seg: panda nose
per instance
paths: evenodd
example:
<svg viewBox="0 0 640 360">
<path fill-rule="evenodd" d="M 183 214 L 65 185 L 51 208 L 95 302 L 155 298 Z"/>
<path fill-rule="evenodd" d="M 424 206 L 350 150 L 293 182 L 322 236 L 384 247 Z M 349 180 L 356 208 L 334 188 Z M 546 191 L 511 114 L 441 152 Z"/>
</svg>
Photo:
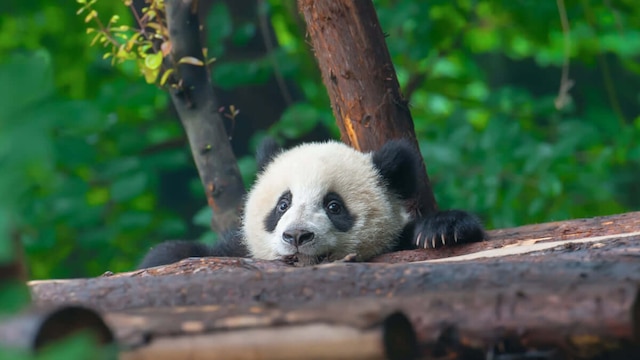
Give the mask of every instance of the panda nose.
<svg viewBox="0 0 640 360">
<path fill-rule="evenodd" d="M 295 229 L 291 230 L 288 230 L 283 233 L 282 237 L 284 241 L 288 243 L 297 247 L 302 245 L 305 243 L 309 242 L 314 239 L 315 234 L 306 230 L 300 229 Z"/>
</svg>

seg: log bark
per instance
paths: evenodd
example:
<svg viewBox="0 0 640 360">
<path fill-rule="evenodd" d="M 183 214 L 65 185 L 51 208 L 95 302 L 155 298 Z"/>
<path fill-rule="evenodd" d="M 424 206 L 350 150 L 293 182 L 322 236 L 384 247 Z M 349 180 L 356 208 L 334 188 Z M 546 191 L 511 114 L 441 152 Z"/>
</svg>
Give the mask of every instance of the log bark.
<svg viewBox="0 0 640 360">
<path fill-rule="evenodd" d="M 454 288 L 464 291 L 488 286 L 542 280 L 551 276 L 569 283 L 585 278 L 619 280 L 640 278 L 640 262 L 635 261 L 640 254 L 640 212 L 619 215 L 527 226 L 505 230 L 495 230 L 496 240 L 460 246 L 479 250 L 478 245 L 495 251 L 495 244 L 502 242 L 502 249 L 531 245 L 525 240 L 511 240 L 533 235 L 537 238 L 552 239 L 559 236 L 570 240 L 542 252 L 553 256 L 538 256 L 540 252 L 530 254 L 490 257 L 468 261 L 450 261 L 451 250 L 441 249 L 408 251 L 414 254 L 440 253 L 439 258 L 446 261 L 438 264 L 429 262 L 389 264 L 377 263 L 334 263 L 314 267 L 292 268 L 283 262 L 230 258 L 201 258 L 187 259 L 171 265 L 91 279 L 32 281 L 30 285 L 34 301 L 41 305 L 53 305 L 63 302 L 93 303 L 102 310 L 116 310 L 155 306 L 240 303 L 251 301 L 282 304 L 303 301 L 324 301 L 341 298 L 365 295 L 382 296 L 405 296 L 431 290 Z M 603 235 L 591 243 L 572 243 L 575 234 Z M 321 287 L 308 286 L 310 284 L 326 284 Z M 238 284 L 243 284 L 242 290 L 238 290 Z M 416 255 L 413 259 L 423 260 Z"/>
<path fill-rule="evenodd" d="M 288 304 L 259 304 L 191 305 L 127 310 L 106 313 L 106 321 L 114 327 L 124 359 L 165 358 L 218 358 L 252 359 L 259 353 L 261 359 L 300 358 L 301 351 L 306 351 L 306 358 L 352 358 L 356 359 L 411 358 L 415 357 L 385 357 L 386 354 L 412 354 L 420 348 L 421 357 L 437 358 L 446 353 L 449 359 L 483 358 L 490 351 L 507 354 L 526 353 L 533 350 L 560 358 L 614 358 L 612 350 L 639 353 L 640 302 L 637 283 L 633 281 L 614 282 L 607 280 L 586 281 L 566 283 L 561 279 L 548 279 L 544 282 L 530 282 L 494 288 L 488 287 L 467 290 L 451 289 L 424 292 L 418 295 L 379 298 L 357 297 L 334 301 Z M 409 319 L 389 323 L 389 318 L 398 314 Z M 384 339 L 394 334 L 402 338 Z"/>
<path fill-rule="evenodd" d="M 179 63 L 180 59 L 191 57 L 205 62 L 200 39 L 200 24 L 197 14 L 197 0 L 167 0 L 166 5 L 167 21 L 172 48 L 172 60 L 177 72 L 174 82 L 177 86 L 173 87 L 170 91 L 171 98 L 188 138 L 192 154 L 205 190 L 208 203 L 213 211 L 212 226 L 218 233 L 228 229 L 237 228 L 244 190 L 240 172 L 235 159 L 214 94 L 207 67 L 194 65 L 187 63 Z"/>
<path fill-rule="evenodd" d="M 553 260 L 534 256 L 528 261 L 521 257 L 509 259 L 493 258 L 471 262 L 387 264 L 353 263 L 328 264 L 314 267 L 288 269 L 272 271 L 259 269 L 260 261 L 242 260 L 247 267 L 230 270 L 209 270 L 207 264 L 211 259 L 196 260 L 199 265 L 191 264 L 194 273 L 184 275 L 150 276 L 143 270 L 122 277 L 66 280 L 35 281 L 30 283 L 34 302 L 42 307 L 65 303 L 87 303 L 102 310 L 117 310 L 153 307 L 216 304 L 276 304 L 280 306 L 293 305 L 302 302 L 324 302 L 338 299 L 368 296 L 380 298 L 389 297 L 400 297 L 454 289 L 461 293 L 478 291 L 486 287 L 498 288 L 517 283 L 543 283 L 552 277 L 564 283 L 603 282 L 619 283 L 629 281 L 640 281 L 640 264 L 635 257 L 619 255 L 606 260 L 568 260 L 559 255 Z M 639 239 L 635 238 L 633 251 L 638 252 Z"/>
<path fill-rule="evenodd" d="M 622 214 L 528 225 L 518 227 L 488 231 L 488 241 L 451 247 L 444 247 L 434 251 L 415 250 L 395 252 L 381 255 L 371 261 L 373 262 L 394 263 L 444 259 L 448 261 L 463 260 L 469 260 L 465 255 L 482 253 L 485 257 L 506 256 L 505 248 L 517 249 L 523 253 L 542 250 L 536 248 L 536 244 L 549 244 L 560 241 L 565 241 L 565 244 L 554 246 L 570 246 L 567 244 L 579 244 L 581 239 L 587 239 L 591 242 L 610 240 L 615 240 L 617 235 L 628 235 L 640 231 L 640 212 L 632 212 Z M 577 248 L 572 248 L 573 257 L 587 256 Z M 602 254 L 607 251 L 616 251 L 615 246 L 608 246 L 597 253 Z"/>
<path fill-rule="evenodd" d="M 398 311 L 407 316 L 415 333 L 421 356 L 428 358 L 483 359 L 505 354 L 505 358 L 601 358 L 622 359 L 640 355 L 640 212 L 613 216 L 536 225 L 492 232 L 496 240 L 480 244 L 489 248 L 502 241 L 503 247 L 493 251 L 532 246 L 531 241 L 554 247 L 524 254 L 481 258 L 470 261 L 452 258 L 406 263 L 332 263 L 312 267 L 292 268 L 279 261 L 213 258 L 187 259 L 172 265 L 93 279 L 38 281 L 30 283 L 34 303 L 46 307 L 64 303 L 87 304 L 106 313 L 107 323 L 112 324 L 120 344 L 132 351 L 126 355 L 139 356 L 167 348 L 190 347 L 189 354 L 211 353 L 211 344 L 224 344 L 224 355 L 243 357 L 267 349 L 259 338 L 271 330 L 280 335 L 282 348 L 311 337 L 320 339 L 320 350 L 337 346 L 330 333 L 343 332 L 347 348 L 358 347 L 358 342 L 368 342 L 362 353 L 344 352 L 355 358 L 382 356 L 379 324 L 385 316 Z M 245 347 L 233 347 L 234 339 L 244 339 Z M 415 250 L 419 252 L 437 252 L 441 250 Z"/>
<path fill-rule="evenodd" d="M 419 149 L 407 100 L 401 94 L 397 78 L 373 4 L 370 0 L 357 1 L 343 0 L 298 0 L 298 6 L 305 19 L 310 40 L 321 71 L 324 84 L 328 91 L 335 118 L 342 134 L 342 141 L 361 151 L 370 151 L 377 150 L 390 139 L 399 138 L 408 139 L 419 152 Z M 428 214 L 438 209 L 423 161 L 421 161 L 422 170 L 419 175 L 419 192 L 416 197 L 416 203 L 411 205 L 412 209 L 424 214 Z"/>
<path fill-rule="evenodd" d="M 248 329 L 243 320 L 231 327 L 239 329 L 230 331 L 210 331 L 212 322 L 201 319 L 184 321 L 180 326 L 191 329 L 189 336 L 160 337 L 147 346 L 139 346 L 129 343 L 133 350 L 125 352 L 121 358 L 126 360 L 145 359 L 174 359 L 183 357 L 187 352 L 190 359 L 311 359 L 413 359 L 418 353 L 418 344 L 415 332 L 409 320 L 401 313 L 396 311 L 386 316 L 376 315 L 369 320 L 367 327 L 356 327 L 352 325 L 331 324 L 322 319 L 318 321 L 308 318 L 302 322 L 294 313 L 274 315 L 280 319 L 277 326 L 267 328 L 260 326 Z M 233 323 L 239 318 L 225 317 L 213 322 L 220 322 L 223 326 L 217 328 L 226 328 L 226 324 Z M 156 315 L 163 315 L 157 312 L 136 317 L 140 321 L 153 320 Z M 114 314 L 111 318 L 112 322 L 127 318 L 127 314 Z M 203 309 L 191 308 L 187 310 L 191 316 Z M 292 315 L 291 319 L 286 319 L 287 315 Z"/>
<path fill-rule="evenodd" d="M 237 305 L 156 309 L 111 314 L 107 318 L 122 329 L 129 327 L 133 318 L 138 327 L 128 329 L 121 344 L 131 348 L 140 346 L 132 340 L 153 336 L 162 339 L 170 338 L 169 345 L 180 341 L 180 337 L 170 337 L 176 334 L 202 337 L 209 340 L 204 344 L 228 344 L 220 349 L 226 357 L 243 358 L 237 354 L 255 353 L 263 346 L 265 330 L 273 331 L 269 347 L 295 351 L 310 336 L 318 341 L 315 354 L 313 345 L 307 348 L 309 358 L 331 358 L 340 354 L 360 358 L 384 358 L 383 329 L 378 326 L 392 314 L 406 314 L 409 324 L 393 329 L 401 332 L 407 343 L 417 342 L 422 348 L 422 356 L 429 358 L 442 356 L 443 351 L 465 360 L 464 354 L 474 353 L 478 359 L 489 349 L 496 348 L 502 343 L 510 341 L 523 348 L 534 348 L 551 352 L 555 349 L 567 357 L 603 355 L 609 346 L 632 349 L 637 340 L 638 312 L 638 286 L 632 283 L 613 284 L 601 283 L 579 285 L 553 282 L 544 285 L 514 286 L 503 289 L 482 289 L 478 291 L 461 293 L 454 290 L 439 291 L 413 296 L 381 299 L 356 298 L 326 303 L 283 307 L 264 305 L 253 305 L 249 309 Z M 339 331 L 344 337 L 340 343 L 330 336 L 332 331 Z M 408 346 L 398 353 L 411 353 L 413 346 Z M 338 347 L 327 354 L 326 346 Z M 232 341 L 239 338 L 244 340 L 234 345 Z M 141 347 L 141 354 L 148 350 Z"/>
</svg>

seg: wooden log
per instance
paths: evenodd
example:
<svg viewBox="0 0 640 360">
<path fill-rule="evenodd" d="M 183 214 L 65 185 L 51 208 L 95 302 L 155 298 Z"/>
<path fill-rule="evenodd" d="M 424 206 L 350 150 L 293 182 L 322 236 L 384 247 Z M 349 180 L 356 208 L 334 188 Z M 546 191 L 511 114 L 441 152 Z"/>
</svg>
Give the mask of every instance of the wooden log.
<svg viewBox="0 0 640 360">
<path fill-rule="evenodd" d="M 335 118 L 342 135 L 342 141 L 361 151 L 370 151 L 377 150 L 390 139 L 401 138 L 408 139 L 418 151 L 419 149 L 407 100 L 401 95 L 398 81 L 373 4 L 370 0 L 353 1 L 349 0 L 298 0 L 298 7 L 305 19 L 310 40 L 322 74 L 322 78 L 328 92 Z M 412 207 L 416 206 L 419 212 L 427 214 L 436 210 L 437 206 L 423 160 L 422 169 L 419 173 L 419 192 Z"/>
<path fill-rule="evenodd" d="M 125 359 L 158 358 L 179 358 L 187 353 L 196 358 L 245 359 L 260 354 L 259 359 L 298 358 L 306 351 L 306 358 L 384 358 L 385 354 L 415 354 L 420 343 L 422 356 L 433 358 L 446 351 L 451 359 L 464 358 L 470 354 L 478 356 L 511 341 L 510 353 L 516 343 L 520 349 L 534 349 L 561 353 L 563 358 L 602 356 L 612 349 L 639 350 L 640 303 L 638 285 L 631 282 L 617 284 L 606 282 L 568 284 L 551 280 L 545 284 L 512 285 L 506 288 L 486 288 L 471 292 L 452 290 L 426 292 L 420 295 L 379 299 L 361 297 L 323 303 L 300 304 L 283 307 L 271 305 L 242 305 L 236 304 L 143 309 L 112 313 L 106 317 L 119 331 L 119 340 L 123 349 L 130 349 Z M 388 320 L 406 313 L 409 320 Z"/>
<path fill-rule="evenodd" d="M 372 320 L 367 328 L 357 328 L 352 325 L 331 324 L 324 321 L 299 323 L 284 319 L 274 328 L 242 328 L 236 331 L 214 332 L 201 331 L 207 328 L 201 318 L 182 323 L 182 327 L 189 329 L 180 336 L 169 336 L 159 337 L 151 330 L 154 340 L 146 346 L 135 346 L 120 357 L 124 360 L 160 359 L 181 359 L 187 354 L 189 359 L 275 359 L 414 359 L 418 353 L 418 345 L 416 335 L 410 322 L 402 313 L 397 311 L 385 316 L 375 316 L 382 321 Z M 143 319 L 156 320 L 156 315 L 163 316 L 162 311 L 144 315 Z M 195 308 L 193 314 L 202 310 Z M 136 315 L 138 322 L 143 317 Z"/>
<path fill-rule="evenodd" d="M 147 270 L 141 270 L 122 277 L 66 280 L 35 281 L 30 283 L 33 299 L 36 304 L 44 306 L 65 303 L 89 303 L 103 310 L 118 310 L 144 307 L 242 303 L 247 304 L 273 304 L 284 305 L 302 302 L 320 302 L 361 296 L 384 297 L 407 296 L 448 289 L 456 289 L 461 293 L 478 290 L 487 286 L 499 287 L 517 283 L 525 284 L 543 282 L 550 278 L 559 279 L 568 284 L 590 281 L 615 282 L 640 281 L 640 264 L 637 260 L 640 238 L 636 237 L 626 245 L 633 246 L 631 256 L 621 254 L 602 259 L 592 256 L 589 260 L 565 258 L 562 253 L 549 257 L 523 255 L 507 258 L 490 258 L 471 262 L 384 264 L 358 263 L 336 263 L 312 267 L 277 270 L 259 270 L 260 260 L 241 259 L 247 267 L 223 271 L 209 270 L 206 264 L 213 259 L 192 259 L 184 260 L 193 270 L 192 274 L 159 276 L 147 276 Z"/>
<path fill-rule="evenodd" d="M 640 262 L 636 261 L 640 253 L 640 234 L 614 234 L 587 245 L 573 242 L 579 239 L 570 240 L 544 252 L 552 252 L 553 256 L 520 255 L 489 257 L 473 261 L 446 261 L 442 264 L 424 263 L 400 263 L 395 265 L 375 263 L 337 263 L 305 268 L 290 268 L 282 262 L 227 258 L 209 258 L 187 259 L 171 265 L 94 279 L 31 281 L 30 286 L 35 303 L 45 306 L 68 302 L 91 303 L 103 310 L 115 310 L 140 307 L 238 303 L 248 302 L 295 303 L 302 301 L 321 301 L 365 295 L 383 296 L 402 296 L 447 288 L 456 288 L 462 291 L 491 286 L 541 281 L 552 275 L 569 283 L 589 279 L 609 279 L 613 281 L 640 280 Z M 576 233 L 597 235 L 625 231 L 637 230 L 640 223 L 640 212 L 620 215 L 522 227 L 521 233 L 512 228 L 506 233 L 517 238 L 532 234 L 539 238 L 574 237 L 566 229 Z M 510 239 L 497 240 L 467 245 L 458 248 L 483 246 L 487 249 L 493 249 L 494 243 Z M 441 253 L 450 254 L 451 249 L 411 251 L 417 254 Z M 537 226 L 551 230 L 541 232 Z M 308 284 L 324 284 L 312 287 Z M 531 246 L 525 242 L 523 247 Z M 238 284 L 243 284 L 241 291 Z"/>
<path fill-rule="evenodd" d="M 394 263 L 442 259 L 447 261 L 468 260 L 464 255 L 473 254 L 484 252 L 484 256 L 504 256 L 505 252 L 499 249 L 512 248 L 517 249 L 523 253 L 527 252 L 538 251 L 534 244 L 547 244 L 562 241 L 554 246 L 565 246 L 586 241 L 596 242 L 600 241 L 615 240 L 617 235 L 632 236 L 640 230 L 640 212 L 630 212 L 622 214 L 528 225 L 518 227 L 488 231 L 489 241 L 458 246 L 440 248 L 435 251 L 413 250 L 384 254 L 372 260 L 374 262 Z M 499 250 L 494 252 L 486 252 L 489 250 Z"/>
<path fill-rule="evenodd" d="M 498 256 L 479 258 L 472 261 L 454 258 L 406 263 L 336 263 L 293 269 L 280 262 L 221 258 L 187 259 L 172 265 L 93 279 L 57 280 L 30 283 L 34 300 L 40 307 L 72 302 L 88 304 L 108 313 L 107 320 L 114 325 L 117 337 L 126 348 L 146 347 L 150 338 L 157 342 L 155 346 L 178 346 L 174 341 L 196 344 L 250 337 L 246 343 L 264 350 L 259 343 L 260 330 L 284 327 L 282 335 L 307 332 L 322 337 L 322 332 L 344 331 L 350 342 L 369 341 L 371 320 L 394 311 L 400 311 L 408 316 L 416 332 L 423 355 L 437 357 L 449 354 L 451 359 L 482 358 L 487 354 L 519 352 L 528 356 L 551 356 L 557 352 L 579 358 L 618 358 L 615 352 L 640 354 L 638 331 L 640 324 L 638 289 L 640 282 L 640 235 L 637 227 L 640 213 L 531 226 L 503 231 L 505 237 L 494 241 L 512 242 L 495 250 L 491 241 L 482 243 L 490 251 L 502 252 Z M 554 247 L 526 254 L 504 256 L 507 250 L 548 244 Z M 541 243 L 528 244 L 525 234 L 534 234 Z M 600 235 L 577 239 L 573 234 Z M 225 351 L 236 351 L 231 344 Z M 418 250 L 422 252 L 436 252 L 440 250 Z"/>
</svg>

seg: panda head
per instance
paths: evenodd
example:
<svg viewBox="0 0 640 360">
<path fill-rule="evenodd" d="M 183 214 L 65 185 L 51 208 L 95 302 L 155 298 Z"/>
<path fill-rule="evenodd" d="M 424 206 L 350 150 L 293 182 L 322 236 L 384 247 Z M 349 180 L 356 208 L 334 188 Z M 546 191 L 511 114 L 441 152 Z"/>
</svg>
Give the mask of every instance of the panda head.
<svg viewBox="0 0 640 360">
<path fill-rule="evenodd" d="M 359 260 L 366 260 L 374 256 L 392 250 L 409 218 L 403 201 L 412 196 L 416 188 L 416 176 L 419 158 L 411 146 L 403 140 L 396 140 L 388 143 L 379 151 L 372 153 L 362 153 L 340 142 L 308 143 L 280 152 L 273 142 L 265 142 L 258 154 L 258 163 L 261 170 L 254 185 L 247 196 L 242 227 L 243 239 L 252 257 L 263 259 L 289 258 L 301 265 L 315 264 L 325 260 L 333 261 L 355 253 Z"/>
</svg>

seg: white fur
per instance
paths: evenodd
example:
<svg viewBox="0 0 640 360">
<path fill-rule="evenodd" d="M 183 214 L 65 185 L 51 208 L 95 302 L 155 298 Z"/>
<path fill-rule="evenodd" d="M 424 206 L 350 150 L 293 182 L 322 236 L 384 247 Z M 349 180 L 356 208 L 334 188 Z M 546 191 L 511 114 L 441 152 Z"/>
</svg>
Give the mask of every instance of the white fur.
<svg viewBox="0 0 640 360">
<path fill-rule="evenodd" d="M 396 241 L 409 218 L 401 200 L 389 192 L 382 182 L 377 170 L 373 164 L 371 154 L 365 154 L 339 142 L 303 144 L 278 154 L 260 175 L 247 197 L 243 226 L 243 239 L 252 257 L 263 259 L 276 259 L 284 256 L 297 255 L 315 257 L 331 253 L 330 261 L 339 259 L 356 252 L 358 260 L 367 260 L 376 255 L 389 251 Z M 323 198 L 329 192 L 335 192 L 341 196 L 347 209 L 356 220 L 350 231 L 344 232 L 335 229 L 323 208 Z M 280 219 L 273 234 L 265 230 L 265 220 L 277 203 L 281 195 L 288 190 L 292 193 L 292 201 L 289 208 Z M 282 232 L 294 227 L 303 228 L 315 233 L 314 241 L 301 245 L 298 249 L 282 240 Z"/>
</svg>

